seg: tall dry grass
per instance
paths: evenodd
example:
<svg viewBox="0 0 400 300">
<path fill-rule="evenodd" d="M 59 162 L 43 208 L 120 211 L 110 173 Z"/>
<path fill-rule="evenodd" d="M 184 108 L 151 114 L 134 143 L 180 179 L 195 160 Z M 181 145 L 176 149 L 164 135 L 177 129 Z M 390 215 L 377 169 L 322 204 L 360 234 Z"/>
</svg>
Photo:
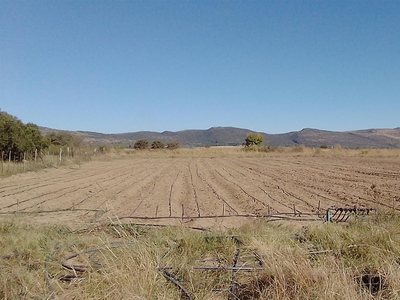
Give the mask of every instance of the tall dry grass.
<svg viewBox="0 0 400 300">
<path fill-rule="evenodd" d="M 400 221 L 397 215 L 382 215 L 366 220 L 341 225 L 321 223 L 301 227 L 290 223 L 269 223 L 261 219 L 240 228 L 224 231 L 204 232 L 183 227 L 154 227 L 131 224 L 111 223 L 73 230 L 64 226 L 52 226 L 28 224 L 15 217 L 0 220 L 0 267 L 2 271 L 0 278 L 0 299 L 189 299 L 279 299 L 400 299 Z M 238 266 L 236 271 L 228 268 Z"/>
<path fill-rule="evenodd" d="M 188 148 L 183 148 L 172 150 L 165 149 L 147 150 L 122 149 L 120 148 L 116 149 L 112 148 L 108 150 L 106 154 L 98 157 L 103 159 L 153 157 L 269 157 L 291 157 L 295 156 L 300 157 L 400 157 L 400 149 L 346 149 L 338 145 L 333 148 L 324 149 L 307 147 L 301 145 L 296 147 L 265 147 L 251 149 L 247 149 L 240 146 L 222 146 L 210 147 Z"/>
<path fill-rule="evenodd" d="M 79 166 L 82 164 L 90 161 L 96 157 L 96 153 L 93 152 L 93 150 L 89 151 L 80 153 L 73 156 L 67 155 L 62 155 L 61 160 L 59 154 L 52 154 L 48 153 L 43 155 L 35 160 L 31 159 L 20 161 L 7 161 L 9 160 L 1 161 L 0 159 L 0 177 L 4 177 L 26 172 L 37 171 L 47 168 L 56 168 L 66 166 L 78 165 Z"/>
</svg>

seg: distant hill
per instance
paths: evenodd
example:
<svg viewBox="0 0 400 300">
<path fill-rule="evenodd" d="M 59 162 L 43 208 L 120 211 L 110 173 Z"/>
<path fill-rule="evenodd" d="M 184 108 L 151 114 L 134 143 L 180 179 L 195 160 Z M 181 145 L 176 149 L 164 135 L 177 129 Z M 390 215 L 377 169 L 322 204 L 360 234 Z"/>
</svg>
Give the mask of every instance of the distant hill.
<svg viewBox="0 0 400 300">
<path fill-rule="evenodd" d="M 147 139 L 150 143 L 156 140 L 166 143 L 178 140 L 183 147 L 225 146 L 234 146 L 243 144 L 247 135 L 256 132 L 251 130 L 232 127 L 213 127 L 206 130 L 185 130 L 176 132 L 166 131 L 161 133 L 148 131 L 144 131 L 115 134 L 106 134 L 94 132 L 82 131 L 66 131 L 81 136 L 86 143 L 93 145 L 120 145 L 126 147 L 133 146 L 136 141 L 142 139 Z M 278 134 L 270 134 L 259 132 L 265 136 L 265 145 L 276 146 L 290 146 L 303 145 L 311 147 L 318 147 L 323 146 L 332 147 L 339 144 L 344 148 L 400 148 L 400 127 L 392 129 L 373 129 L 341 132 L 329 131 L 305 128 L 300 131 Z M 49 128 L 39 127 L 44 135 L 53 131 L 61 131 Z"/>
</svg>

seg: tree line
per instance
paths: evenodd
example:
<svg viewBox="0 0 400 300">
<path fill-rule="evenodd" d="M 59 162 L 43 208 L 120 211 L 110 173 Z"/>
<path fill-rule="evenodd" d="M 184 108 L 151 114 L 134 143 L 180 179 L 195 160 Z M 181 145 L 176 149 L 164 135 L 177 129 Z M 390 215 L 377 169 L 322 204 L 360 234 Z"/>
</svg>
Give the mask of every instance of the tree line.
<svg viewBox="0 0 400 300">
<path fill-rule="evenodd" d="M 21 161 L 25 158 L 28 159 L 35 155 L 41 156 L 44 150 L 49 148 L 58 149 L 65 147 L 69 147 L 73 153 L 73 148 L 79 148 L 83 142 L 81 137 L 65 132 L 53 132 L 45 136 L 42 135 L 37 125 L 32 123 L 25 124 L 17 118 L 5 112 L 0 111 L 0 151 L 3 160 Z M 150 149 L 175 149 L 180 148 L 180 143 L 175 141 L 165 144 L 160 141 L 155 141 L 150 145 L 147 140 L 143 139 L 135 142 L 132 148 L 139 150 Z M 246 148 L 260 147 L 264 141 L 264 136 L 260 134 L 249 134 L 245 141 Z"/>
<path fill-rule="evenodd" d="M 16 117 L 0 110 L 0 152 L 3 160 L 21 161 L 25 158 L 26 159 L 32 158 L 37 155 L 40 157 L 46 149 L 53 147 L 77 147 L 81 144 L 82 139 L 66 132 L 53 132 L 46 136 L 42 135 L 37 125 L 32 123 L 25 124 Z"/>
<path fill-rule="evenodd" d="M 42 135 L 37 125 L 32 123 L 25 124 L 14 116 L 8 114 L 8 113 L 0 111 L 0 150 L 3 159 L 10 159 L 19 161 L 24 158 L 24 154 L 36 152 L 40 154 L 42 151 L 50 146 L 50 140 Z"/>
<path fill-rule="evenodd" d="M 163 148 L 171 149 L 171 150 L 180 148 L 180 146 L 179 142 L 173 141 L 175 142 L 170 142 L 166 144 L 160 141 L 154 141 L 150 146 L 149 143 L 146 139 L 142 139 L 137 141 L 136 141 L 133 147 L 135 149 L 140 150 L 144 150 L 149 148 L 149 145 L 151 149 L 165 149 Z"/>
<path fill-rule="evenodd" d="M 58 152 L 62 148 L 67 148 L 74 157 L 74 149 L 84 146 L 82 138 L 76 135 L 71 134 L 67 132 L 52 132 L 46 135 L 42 135 L 37 125 L 32 123 L 25 124 L 16 117 L 0 110 L 0 152 L 2 160 L 22 161 L 24 159 L 30 159 L 37 156 L 41 157 L 46 149 L 50 152 Z M 140 150 L 151 148 L 152 149 L 175 149 L 180 148 L 179 142 L 170 142 L 165 144 L 160 141 L 155 141 L 150 145 L 148 141 L 143 139 L 136 141 L 132 148 Z"/>
</svg>

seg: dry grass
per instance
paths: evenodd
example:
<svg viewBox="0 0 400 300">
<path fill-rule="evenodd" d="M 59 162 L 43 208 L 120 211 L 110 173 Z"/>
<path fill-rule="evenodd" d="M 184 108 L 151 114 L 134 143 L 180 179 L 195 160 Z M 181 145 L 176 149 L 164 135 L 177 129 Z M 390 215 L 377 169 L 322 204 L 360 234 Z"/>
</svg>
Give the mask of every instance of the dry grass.
<svg viewBox="0 0 400 300">
<path fill-rule="evenodd" d="M 240 146 L 236 147 L 225 147 L 189 148 L 183 148 L 172 150 L 165 149 L 151 150 L 115 149 L 111 149 L 104 155 L 98 157 L 103 159 L 118 158 L 141 157 L 264 157 L 269 156 L 273 157 L 280 156 L 292 156 L 311 157 L 315 156 L 326 157 L 400 157 L 400 149 L 345 149 L 338 145 L 333 148 L 324 149 L 322 148 L 311 148 L 303 146 L 293 147 L 283 147 L 261 148 L 250 151 L 245 151 L 246 149 Z"/>
<path fill-rule="evenodd" d="M 338 145 L 331 149 L 311 148 L 303 146 L 293 147 L 289 147 L 261 148 L 249 151 L 240 146 L 236 147 L 225 147 L 183 148 L 172 150 L 165 149 L 149 150 L 139 150 L 119 148 L 111 148 L 104 152 L 94 152 L 92 149 L 75 156 L 76 157 L 63 156 L 61 162 L 58 155 L 47 154 L 36 162 L 28 160 L 24 162 L 14 162 L 2 161 L 0 167 L 0 176 L 8 176 L 19 173 L 39 170 L 44 168 L 65 166 L 80 165 L 91 160 L 105 160 L 135 158 L 162 158 L 169 157 L 173 158 L 208 157 L 285 157 L 363 157 L 400 157 L 400 149 L 344 149 Z"/>
<path fill-rule="evenodd" d="M 65 226 L 49 226 L 26 223 L 17 217 L 0 217 L 0 299 L 185 299 L 185 293 L 194 299 L 400 299 L 400 216 L 388 214 L 346 224 L 315 224 L 304 227 L 291 223 L 270 223 L 261 219 L 243 227 L 225 232 L 203 232 L 183 227 L 156 227 L 114 223 L 99 225 L 92 224 L 87 228 L 69 228 Z M 305 147 L 271 149 L 267 152 L 243 151 L 241 147 L 219 147 L 188 149 L 144 151 L 113 149 L 106 153 L 86 158 L 100 160 L 152 157 L 264 157 L 288 156 L 357 157 L 400 157 L 400 149 L 368 149 L 364 150 L 344 149 L 338 146 L 332 149 L 309 148 Z M 243 270 L 236 272 L 228 268 L 235 265 L 257 269 L 247 272 Z M 56 157 L 49 156 L 48 166 L 58 166 Z M 84 162 L 70 159 L 63 162 L 67 166 Z M 182 285 L 186 292 L 179 289 L 176 284 Z M 65 260 L 75 253 L 76 257 Z"/>
<path fill-rule="evenodd" d="M 26 224 L 16 217 L 0 220 L 0 263 L 2 274 L 0 281 L 0 299 L 188 299 L 188 295 L 193 299 L 377 299 L 398 299 L 400 295 L 400 230 L 400 219 L 394 215 L 384 215 L 365 221 L 339 225 L 323 223 L 300 227 L 289 223 L 269 223 L 264 220 L 258 220 L 243 227 L 226 232 L 204 232 L 182 227 L 155 227 L 116 223 L 75 230 L 62 226 L 43 226 Z M 231 270 L 231 266 L 241 266 L 242 270 L 235 272 Z M 255 268 L 252 272 L 245 268 Z M 180 290 L 177 285 L 181 286 L 185 291 Z"/>
<path fill-rule="evenodd" d="M 7 161 L 0 161 L 0 178 L 13 175 L 20 173 L 35 171 L 41 170 L 45 168 L 56 168 L 66 166 L 78 165 L 79 166 L 84 163 L 90 161 L 95 157 L 92 152 L 85 152 L 79 155 L 71 156 L 62 156 L 61 161 L 58 155 L 48 154 L 44 155 L 36 160 L 26 160 L 21 162 Z"/>
</svg>

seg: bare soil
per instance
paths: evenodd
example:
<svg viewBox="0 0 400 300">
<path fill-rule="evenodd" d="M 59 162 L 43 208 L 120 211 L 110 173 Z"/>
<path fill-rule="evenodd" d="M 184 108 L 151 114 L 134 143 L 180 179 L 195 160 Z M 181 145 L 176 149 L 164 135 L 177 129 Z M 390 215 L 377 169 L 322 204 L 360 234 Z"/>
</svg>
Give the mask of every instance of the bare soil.
<svg viewBox="0 0 400 300">
<path fill-rule="evenodd" d="M 375 208 L 379 210 L 393 210 L 400 211 L 400 159 L 396 157 L 269 157 L 261 157 L 171 158 L 136 158 L 106 161 L 93 161 L 80 166 L 56 168 L 16 175 L 6 178 L 0 179 L 0 217 L 12 214 L 24 216 L 30 221 L 49 223 L 60 223 L 79 226 L 92 222 L 103 222 L 114 221 L 150 224 L 186 224 L 190 226 L 221 228 L 238 226 L 256 216 L 286 214 L 300 216 L 317 215 L 333 205 L 344 207 Z"/>
</svg>

